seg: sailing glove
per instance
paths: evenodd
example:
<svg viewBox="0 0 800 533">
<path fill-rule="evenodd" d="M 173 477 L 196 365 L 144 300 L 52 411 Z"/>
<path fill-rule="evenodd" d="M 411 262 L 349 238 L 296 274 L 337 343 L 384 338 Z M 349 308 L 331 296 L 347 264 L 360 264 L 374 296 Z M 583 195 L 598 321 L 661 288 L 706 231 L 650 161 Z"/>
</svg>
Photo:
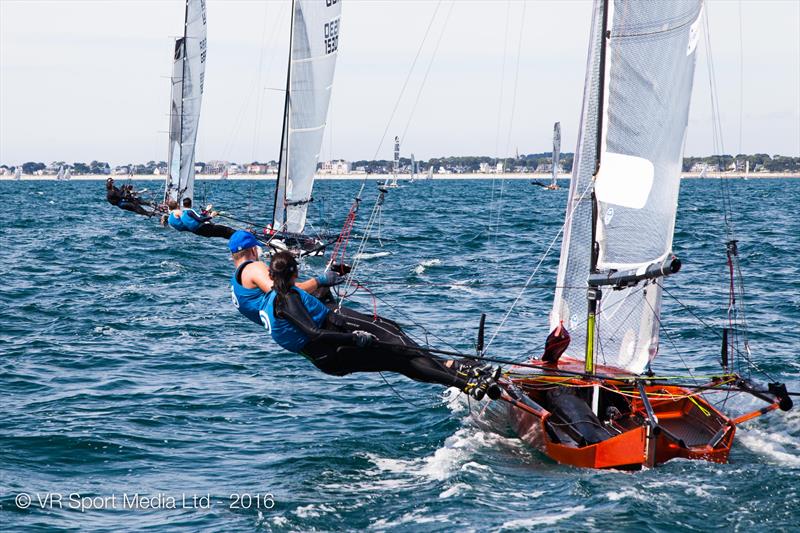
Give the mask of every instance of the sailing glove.
<svg viewBox="0 0 800 533">
<path fill-rule="evenodd" d="M 330 287 L 341 284 L 345 281 L 345 278 L 333 271 L 328 271 L 323 274 L 315 278 L 319 287 Z"/>
<path fill-rule="evenodd" d="M 356 346 L 360 348 L 364 348 L 370 346 L 378 339 L 370 333 L 365 331 L 357 330 L 352 333 L 353 337 L 353 341 Z"/>
</svg>

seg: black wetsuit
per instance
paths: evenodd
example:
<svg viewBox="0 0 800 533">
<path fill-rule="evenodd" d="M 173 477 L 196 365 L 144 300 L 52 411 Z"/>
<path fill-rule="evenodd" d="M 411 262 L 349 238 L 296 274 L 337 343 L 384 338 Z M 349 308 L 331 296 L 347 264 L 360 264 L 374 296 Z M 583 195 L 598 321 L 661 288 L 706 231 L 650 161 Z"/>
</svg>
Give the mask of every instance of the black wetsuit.
<svg viewBox="0 0 800 533">
<path fill-rule="evenodd" d="M 107 189 L 107 201 L 111 204 L 125 210 L 148 216 L 153 214 L 152 212 L 145 209 L 142 205 L 142 201 L 136 196 L 131 194 L 126 190 L 113 186 Z"/>
<path fill-rule="evenodd" d="M 223 225 L 211 223 L 212 217 L 207 215 L 198 215 L 191 209 L 187 209 L 183 212 L 199 223 L 201 225 L 191 232 L 204 237 L 216 237 L 228 239 L 235 233 L 236 229 Z"/>
<path fill-rule="evenodd" d="M 417 381 L 452 386 L 463 389 L 467 384 L 465 371 L 473 364 L 465 361 L 454 361 L 451 368 L 444 365 L 444 361 L 418 349 L 418 345 L 404 333 L 397 324 L 384 318 L 367 315 L 345 308 L 329 313 L 323 328 L 318 328 L 305 308 L 297 291 L 289 291 L 288 296 L 276 300 L 276 316 L 287 320 L 310 338 L 301 352 L 325 373 L 341 376 L 357 372 L 392 372 L 399 373 Z M 353 332 L 359 330 L 368 332 L 376 336 L 380 344 L 366 347 L 356 347 Z"/>
</svg>

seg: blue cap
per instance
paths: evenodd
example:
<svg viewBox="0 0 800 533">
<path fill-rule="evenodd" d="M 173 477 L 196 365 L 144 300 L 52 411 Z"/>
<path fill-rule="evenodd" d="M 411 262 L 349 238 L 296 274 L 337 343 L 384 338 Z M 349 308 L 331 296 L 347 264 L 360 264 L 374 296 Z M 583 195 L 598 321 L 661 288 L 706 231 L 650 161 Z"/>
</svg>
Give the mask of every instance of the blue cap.
<svg viewBox="0 0 800 533">
<path fill-rule="evenodd" d="M 238 230 L 229 238 L 229 249 L 231 253 L 235 253 L 258 246 L 260 244 L 252 233 L 242 230 Z"/>
</svg>

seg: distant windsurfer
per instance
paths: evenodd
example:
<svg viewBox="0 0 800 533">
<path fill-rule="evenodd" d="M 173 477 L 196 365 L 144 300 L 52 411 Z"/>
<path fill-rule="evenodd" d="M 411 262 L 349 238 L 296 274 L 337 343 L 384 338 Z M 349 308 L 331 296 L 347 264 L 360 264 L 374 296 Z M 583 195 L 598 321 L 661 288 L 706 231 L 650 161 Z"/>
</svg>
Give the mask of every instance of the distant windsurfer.
<svg viewBox="0 0 800 533">
<path fill-rule="evenodd" d="M 128 211 L 147 216 L 154 215 L 153 211 L 148 210 L 143 207 L 144 202 L 141 200 L 130 185 L 124 185 L 120 188 L 116 187 L 113 178 L 108 178 L 106 182 L 107 196 L 107 201 L 111 204 Z"/>
<path fill-rule="evenodd" d="M 341 283 L 343 279 L 332 271 L 313 279 L 297 283 L 298 267 L 295 257 L 289 252 L 280 252 L 273 256 L 269 267 L 258 259 L 258 242 L 252 234 L 238 230 L 230 239 L 229 246 L 236 269 L 231 280 L 232 299 L 239 312 L 252 321 L 267 328 L 275 342 L 285 349 L 305 356 L 318 368 L 328 374 L 340 376 L 358 372 L 396 372 L 418 381 L 453 386 L 479 399 L 487 395 L 494 400 L 500 396 L 501 390 L 497 384 L 498 370 L 480 366 L 469 360 L 449 360 L 433 357 L 406 335 L 396 323 L 378 316 L 365 315 L 346 308 L 332 309 L 310 293 L 322 287 L 328 287 Z"/>
<path fill-rule="evenodd" d="M 184 198 L 182 202 L 182 208 L 180 211 L 180 222 L 184 229 L 181 229 L 172 224 L 169 224 L 180 231 L 188 231 L 204 237 L 218 237 L 228 239 L 233 235 L 236 230 L 230 227 L 212 222 L 217 213 L 212 211 L 210 212 L 204 211 L 198 214 L 192 207 L 192 200 L 189 198 Z M 170 207 L 171 210 L 174 214 L 175 210 Z"/>
</svg>

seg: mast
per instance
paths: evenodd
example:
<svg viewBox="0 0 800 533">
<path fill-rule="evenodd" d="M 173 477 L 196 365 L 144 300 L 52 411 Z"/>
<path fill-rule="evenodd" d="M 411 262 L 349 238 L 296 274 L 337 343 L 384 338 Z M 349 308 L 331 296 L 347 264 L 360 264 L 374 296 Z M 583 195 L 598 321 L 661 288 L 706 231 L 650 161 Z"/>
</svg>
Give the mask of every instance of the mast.
<svg viewBox="0 0 800 533">
<path fill-rule="evenodd" d="M 181 89 L 181 96 L 182 100 L 180 120 L 179 151 L 179 160 L 182 166 L 183 158 L 183 143 L 184 121 L 185 117 L 183 101 L 185 89 L 186 69 L 188 52 L 187 47 L 189 4 L 190 0 L 186 0 L 185 5 L 184 33 L 183 40 L 182 76 Z M 180 179 L 182 172 L 179 171 L 179 177 L 177 194 L 179 203 L 182 200 L 183 192 Z"/>
<path fill-rule="evenodd" d="M 275 199 L 273 211 L 273 229 L 285 229 L 287 216 L 286 207 L 286 193 L 288 181 L 289 128 L 290 124 L 290 97 L 292 66 L 292 59 L 294 28 L 296 12 L 296 0 L 292 0 L 291 8 L 292 12 L 290 23 L 289 47 L 286 82 L 284 114 L 284 123 L 282 131 L 278 165 L 278 175 L 276 180 Z M 275 228 L 279 201 L 282 202 L 283 209 L 282 211 L 283 215 L 279 228 Z M 281 188 L 281 180 L 285 181 Z M 283 176 L 280 174 L 283 168 Z"/>
<path fill-rule="evenodd" d="M 597 201 L 594 189 L 594 183 L 600 168 L 603 133 L 603 120 L 606 91 L 606 58 L 609 33 L 608 28 L 608 22 L 609 0 L 603 0 L 602 9 L 601 42 L 599 64 L 599 87 L 597 111 L 596 149 L 595 156 L 595 171 L 592 178 L 593 182 L 591 196 L 591 242 L 589 275 L 597 273 L 597 263 L 599 247 L 596 233 L 597 215 Z M 595 370 L 594 353 L 595 328 L 598 303 L 602 296 L 602 290 L 598 287 L 589 286 L 587 290 L 588 309 L 587 314 L 587 327 L 585 357 L 585 371 L 589 374 L 594 374 Z"/>
</svg>

